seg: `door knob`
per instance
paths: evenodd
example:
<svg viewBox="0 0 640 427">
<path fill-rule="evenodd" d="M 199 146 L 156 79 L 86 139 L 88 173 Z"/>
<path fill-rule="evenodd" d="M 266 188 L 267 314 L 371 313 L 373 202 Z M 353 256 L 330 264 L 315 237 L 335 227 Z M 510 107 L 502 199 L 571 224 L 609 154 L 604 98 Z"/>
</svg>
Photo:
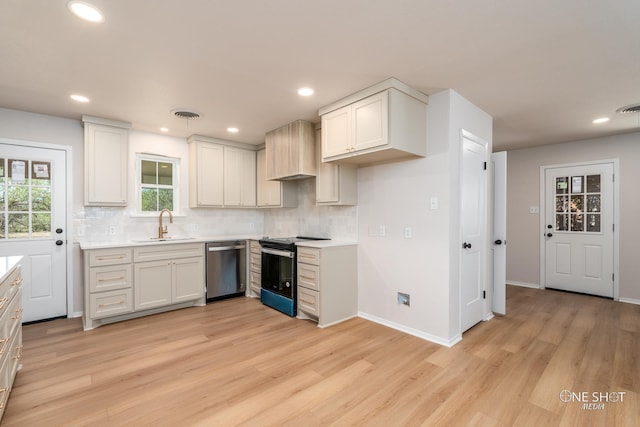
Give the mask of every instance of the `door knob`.
<svg viewBox="0 0 640 427">
<path fill-rule="evenodd" d="M 547 227 L 549 229 L 553 228 L 554 227 L 550 224 L 548 224 Z"/>
<path fill-rule="evenodd" d="M 548 233 L 547 232 L 546 237 L 551 237 L 554 235 L 552 233 Z"/>
<path fill-rule="evenodd" d="M 473 246 L 469 243 L 465 242 L 463 244 L 463 248 L 466 249 L 468 249 L 472 247 Z"/>
<path fill-rule="evenodd" d="M 58 234 L 60 234 L 64 231 L 63 230 L 62 228 L 58 228 L 54 231 Z"/>
<path fill-rule="evenodd" d="M 63 241 L 62 240 L 58 240 L 54 243 L 59 246 L 63 245 Z"/>
<path fill-rule="evenodd" d="M 495 240 L 494 243 L 497 245 L 501 245 L 503 243 L 502 240 L 498 239 L 499 240 Z"/>
</svg>

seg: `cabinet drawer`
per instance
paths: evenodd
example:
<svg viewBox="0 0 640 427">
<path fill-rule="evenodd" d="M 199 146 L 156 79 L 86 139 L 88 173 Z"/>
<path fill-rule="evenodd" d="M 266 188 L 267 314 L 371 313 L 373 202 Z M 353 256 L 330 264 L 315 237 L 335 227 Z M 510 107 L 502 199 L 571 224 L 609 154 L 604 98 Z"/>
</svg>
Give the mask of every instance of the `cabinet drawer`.
<svg viewBox="0 0 640 427">
<path fill-rule="evenodd" d="M 300 262 L 298 265 L 298 285 L 300 286 L 318 291 L 320 290 L 320 267 L 316 265 L 305 264 Z"/>
<path fill-rule="evenodd" d="M 132 264 L 128 264 L 122 265 L 89 268 L 89 280 L 90 292 L 99 292 L 119 289 L 130 288 L 132 285 Z"/>
<path fill-rule="evenodd" d="M 2 348 L 3 352 L 2 357 L 0 360 L 0 417 L 1 417 L 5 408 L 13 383 L 19 362 L 22 356 L 22 330 L 20 329 L 16 331 L 16 332 L 6 344 L 4 342 Z"/>
<path fill-rule="evenodd" d="M 92 294 L 90 296 L 90 317 L 93 319 L 97 319 L 125 313 L 129 313 L 133 311 L 133 289 L 123 289 Z"/>
<path fill-rule="evenodd" d="M 253 283 L 255 283 L 259 288 L 261 285 L 261 274 L 260 272 L 250 271 L 250 282 Z"/>
<path fill-rule="evenodd" d="M 308 314 L 318 316 L 320 310 L 319 303 L 319 293 L 320 292 L 298 287 L 298 309 L 303 311 Z"/>
<path fill-rule="evenodd" d="M 261 287 L 260 283 L 257 283 L 252 281 L 251 283 L 250 281 L 250 287 L 251 291 L 258 294 L 258 296 L 261 292 Z"/>
<path fill-rule="evenodd" d="M 2 316 L 7 309 L 8 305 L 12 300 L 17 291 L 19 290 L 22 283 L 21 269 L 19 265 L 16 268 L 9 276 L 0 286 L 0 316 Z"/>
<path fill-rule="evenodd" d="M 320 249 L 298 246 L 297 250 L 298 256 L 298 261 L 301 263 L 305 263 L 309 264 L 320 265 Z"/>
<path fill-rule="evenodd" d="M 157 246 L 144 246 L 134 248 L 133 257 L 135 262 L 150 261 L 181 258 L 186 257 L 195 257 L 200 256 L 204 257 L 204 243 L 172 244 L 164 244 L 164 243 Z"/>
<path fill-rule="evenodd" d="M 259 243 L 259 241 L 251 240 L 249 244 L 251 253 L 259 254 L 260 256 L 261 252 L 261 247 Z"/>
<path fill-rule="evenodd" d="M 261 272 L 261 254 L 257 254 L 251 253 L 250 256 L 250 270 L 253 271 L 257 272 Z"/>
<path fill-rule="evenodd" d="M 9 344 L 11 337 L 15 335 L 15 330 L 20 329 L 22 316 L 22 299 L 21 292 L 18 292 L 16 296 L 10 301 L 6 303 L 1 317 L 0 318 L 0 356 L 3 356 L 7 353 Z"/>
<path fill-rule="evenodd" d="M 88 252 L 89 260 L 89 266 L 91 267 L 113 265 L 131 263 L 132 261 L 132 248 L 110 248 L 108 249 L 104 249 L 92 250 Z"/>
</svg>

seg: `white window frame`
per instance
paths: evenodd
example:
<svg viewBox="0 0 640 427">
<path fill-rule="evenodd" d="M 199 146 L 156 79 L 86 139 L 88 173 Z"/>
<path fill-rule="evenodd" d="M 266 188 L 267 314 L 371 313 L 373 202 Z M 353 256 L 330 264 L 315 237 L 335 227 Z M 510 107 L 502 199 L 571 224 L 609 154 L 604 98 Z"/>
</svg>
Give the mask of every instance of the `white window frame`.
<svg viewBox="0 0 640 427">
<path fill-rule="evenodd" d="M 170 186 L 156 184 L 155 188 L 172 188 L 173 192 L 173 206 L 172 213 L 175 215 L 179 215 L 180 197 L 179 174 L 180 159 L 172 157 L 166 156 L 143 153 L 136 153 L 136 206 L 135 208 L 136 216 L 157 216 L 160 211 L 142 211 L 142 191 L 143 185 L 141 181 L 142 161 L 148 161 L 168 163 L 172 163 L 172 180 L 173 184 Z"/>
</svg>

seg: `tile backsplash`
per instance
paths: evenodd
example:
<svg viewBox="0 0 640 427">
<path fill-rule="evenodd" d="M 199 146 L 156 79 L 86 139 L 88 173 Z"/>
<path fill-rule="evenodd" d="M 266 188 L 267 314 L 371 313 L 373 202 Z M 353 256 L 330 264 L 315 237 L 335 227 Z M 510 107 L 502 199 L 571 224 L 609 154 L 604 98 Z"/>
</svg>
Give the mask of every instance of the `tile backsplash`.
<svg viewBox="0 0 640 427">
<path fill-rule="evenodd" d="M 257 235 L 284 236 L 307 235 L 353 240 L 357 240 L 357 206 L 315 206 L 315 179 L 305 179 L 298 182 L 298 207 L 281 209 L 249 209 L 183 208 L 181 214 L 174 216 L 173 223 L 168 226 L 170 236 L 215 237 L 237 235 Z M 98 207 L 83 207 L 74 213 L 74 241 L 102 242 L 149 238 L 157 235 L 158 220 L 157 216 L 149 217 L 136 216 L 132 208 Z M 168 225 L 168 219 L 166 215 L 163 222 Z"/>
</svg>

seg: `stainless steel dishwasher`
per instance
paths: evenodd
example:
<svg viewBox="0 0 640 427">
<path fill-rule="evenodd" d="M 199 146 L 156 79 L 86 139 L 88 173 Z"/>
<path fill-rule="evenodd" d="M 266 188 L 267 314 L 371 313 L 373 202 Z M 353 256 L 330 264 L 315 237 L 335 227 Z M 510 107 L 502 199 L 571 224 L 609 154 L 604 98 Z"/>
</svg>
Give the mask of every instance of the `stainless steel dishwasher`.
<svg viewBox="0 0 640 427">
<path fill-rule="evenodd" d="M 246 287 L 246 241 L 240 240 L 213 242 L 206 243 L 206 292 L 207 302 L 230 297 L 244 295 Z"/>
</svg>

